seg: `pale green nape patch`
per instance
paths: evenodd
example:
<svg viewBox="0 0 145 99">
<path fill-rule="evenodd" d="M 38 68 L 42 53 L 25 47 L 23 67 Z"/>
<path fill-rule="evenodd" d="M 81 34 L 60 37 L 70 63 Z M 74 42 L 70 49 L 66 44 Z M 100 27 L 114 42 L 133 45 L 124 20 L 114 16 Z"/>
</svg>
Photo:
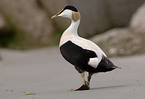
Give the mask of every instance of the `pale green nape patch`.
<svg viewBox="0 0 145 99">
<path fill-rule="evenodd" d="M 72 12 L 72 20 L 75 22 L 79 20 L 80 20 L 80 13 L 78 12 Z"/>
</svg>

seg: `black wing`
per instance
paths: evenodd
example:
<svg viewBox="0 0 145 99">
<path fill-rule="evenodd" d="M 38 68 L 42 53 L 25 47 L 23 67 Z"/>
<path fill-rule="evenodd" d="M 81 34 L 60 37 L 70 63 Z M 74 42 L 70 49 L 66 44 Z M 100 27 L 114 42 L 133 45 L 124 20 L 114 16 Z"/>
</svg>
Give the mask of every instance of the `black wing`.
<svg viewBox="0 0 145 99">
<path fill-rule="evenodd" d="M 63 57 L 69 62 L 74 65 L 80 67 L 84 67 L 82 66 L 88 65 L 89 58 L 92 58 L 97 57 L 96 53 L 93 51 L 87 49 L 83 49 L 83 48 L 75 44 L 70 41 L 67 42 L 60 47 L 60 50 Z"/>
</svg>

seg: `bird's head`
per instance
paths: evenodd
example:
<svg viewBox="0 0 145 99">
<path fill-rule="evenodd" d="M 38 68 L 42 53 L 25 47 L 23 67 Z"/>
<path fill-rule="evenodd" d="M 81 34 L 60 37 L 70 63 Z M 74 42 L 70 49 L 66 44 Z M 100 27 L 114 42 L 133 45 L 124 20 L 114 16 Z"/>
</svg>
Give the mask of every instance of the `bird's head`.
<svg viewBox="0 0 145 99">
<path fill-rule="evenodd" d="M 51 17 L 52 19 L 58 17 L 63 17 L 68 18 L 74 21 L 75 22 L 79 20 L 80 20 L 80 14 L 77 9 L 73 6 L 66 6 L 65 8 L 60 11 L 55 15 Z"/>
</svg>

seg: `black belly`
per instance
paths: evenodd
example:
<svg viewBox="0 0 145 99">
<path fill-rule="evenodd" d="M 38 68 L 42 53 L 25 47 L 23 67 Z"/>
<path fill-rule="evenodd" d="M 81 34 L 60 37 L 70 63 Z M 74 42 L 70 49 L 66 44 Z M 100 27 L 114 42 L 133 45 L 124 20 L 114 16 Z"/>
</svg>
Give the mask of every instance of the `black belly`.
<svg viewBox="0 0 145 99">
<path fill-rule="evenodd" d="M 78 68 L 80 68 L 82 70 L 90 72 L 95 72 L 93 73 L 98 72 L 105 72 L 106 70 L 105 68 L 106 66 L 103 60 L 100 62 L 97 68 L 92 67 L 89 65 L 88 64 L 90 58 L 94 58 L 97 57 L 96 53 L 90 50 L 84 49 L 81 47 L 75 44 L 70 41 L 67 42 L 60 47 L 60 51 L 63 57 L 70 63 Z"/>
</svg>

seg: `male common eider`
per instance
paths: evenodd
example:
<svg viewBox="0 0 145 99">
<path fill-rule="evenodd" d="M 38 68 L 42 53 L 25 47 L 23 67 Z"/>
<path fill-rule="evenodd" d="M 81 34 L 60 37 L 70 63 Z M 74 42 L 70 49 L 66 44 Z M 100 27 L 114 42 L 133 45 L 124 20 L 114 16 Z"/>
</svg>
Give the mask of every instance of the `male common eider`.
<svg viewBox="0 0 145 99">
<path fill-rule="evenodd" d="M 91 76 L 95 73 L 111 71 L 118 67 L 113 64 L 107 57 L 105 53 L 93 42 L 89 40 L 83 38 L 78 35 L 78 29 L 80 22 L 80 14 L 78 10 L 73 6 L 66 6 L 66 7 L 56 14 L 57 15 L 52 16 L 52 19 L 56 17 L 63 17 L 71 19 L 71 24 L 64 32 L 61 37 L 59 46 L 60 50 L 60 51 L 62 55 L 67 61 L 73 65 L 74 65 L 75 69 L 80 73 L 81 73 L 81 75 L 83 82 L 82 86 L 78 88 L 72 90 L 75 90 L 73 91 L 82 90 L 86 90 L 90 89 L 89 83 L 90 85 Z M 88 72 L 88 78 L 86 82 L 84 73 L 87 72 Z"/>
</svg>

